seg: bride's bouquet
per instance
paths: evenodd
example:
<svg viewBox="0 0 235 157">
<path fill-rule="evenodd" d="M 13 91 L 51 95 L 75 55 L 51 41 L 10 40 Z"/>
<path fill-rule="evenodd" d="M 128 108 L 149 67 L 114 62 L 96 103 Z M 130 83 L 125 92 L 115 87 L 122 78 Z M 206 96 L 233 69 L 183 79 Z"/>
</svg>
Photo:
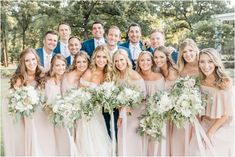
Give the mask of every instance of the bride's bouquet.
<svg viewBox="0 0 235 157">
<path fill-rule="evenodd" d="M 137 130 L 140 135 L 144 135 L 145 134 L 151 137 L 151 139 L 153 139 L 160 140 L 162 136 L 163 127 L 167 119 L 168 113 L 172 108 L 172 101 L 168 92 L 164 91 L 165 92 L 160 91 L 149 97 L 146 104 L 147 104 L 147 106 L 140 118 L 139 117 L 140 121 L 139 126 Z"/>
<path fill-rule="evenodd" d="M 173 87 L 170 92 L 171 92 L 172 101 L 174 102 L 173 104 L 173 108 L 170 113 L 170 118 L 177 127 L 180 128 L 184 126 L 186 122 L 192 122 L 197 115 L 201 113 L 204 109 L 204 105 L 205 105 L 204 101 L 202 99 L 201 93 L 199 89 L 199 83 L 198 79 L 192 77 L 186 76 L 188 77 L 177 79 Z"/>
<path fill-rule="evenodd" d="M 54 104 L 50 104 L 48 105 L 51 109 L 52 111 L 50 115 L 49 114 L 50 119 L 54 124 L 66 127 L 66 128 L 70 128 L 73 127 L 74 123 L 75 120 L 79 119 L 84 116 L 84 114 L 88 114 L 86 112 L 84 113 L 84 106 L 89 106 L 91 98 L 91 95 L 89 91 L 88 92 L 85 88 L 82 88 L 78 89 L 72 89 L 68 91 L 62 96 L 57 96 L 56 100 Z"/>
<path fill-rule="evenodd" d="M 97 103 L 101 104 L 104 109 L 105 113 L 106 112 L 112 113 L 114 108 L 118 107 L 117 106 L 116 96 L 117 96 L 119 92 L 119 88 L 116 86 L 114 82 L 105 82 L 98 87 L 97 87 L 94 93 L 94 98 L 92 99 L 95 99 Z"/>
<path fill-rule="evenodd" d="M 24 86 L 19 88 L 18 88 L 15 90 L 10 90 L 9 100 L 8 107 L 9 114 L 13 116 L 17 122 L 19 118 L 21 117 L 19 116 L 31 117 L 34 112 L 36 111 L 37 107 L 41 105 L 43 102 L 43 98 L 35 88 L 31 86 Z"/>
<path fill-rule="evenodd" d="M 134 108 L 139 105 L 140 105 L 144 97 L 143 93 L 134 86 L 129 85 L 125 84 L 127 85 L 119 86 L 119 92 L 116 98 L 117 103 L 118 105 L 118 107 L 123 107 Z"/>
</svg>

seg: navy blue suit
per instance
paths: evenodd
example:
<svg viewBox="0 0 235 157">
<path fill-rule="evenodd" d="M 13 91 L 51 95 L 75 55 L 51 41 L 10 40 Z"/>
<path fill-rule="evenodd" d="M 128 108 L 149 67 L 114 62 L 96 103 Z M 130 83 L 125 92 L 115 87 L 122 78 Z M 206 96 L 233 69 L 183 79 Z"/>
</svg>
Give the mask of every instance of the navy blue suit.
<svg viewBox="0 0 235 157">
<path fill-rule="evenodd" d="M 95 43 L 94 39 L 89 39 L 87 40 L 82 43 L 82 47 L 81 50 L 86 51 L 89 56 L 91 57 L 93 52 L 95 48 Z"/>
<path fill-rule="evenodd" d="M 44 66 L 44 59 L 43 48 L 38 48 L 37 50 L 36 48 L 37 54 L 39 57 L 41 66 L 45 67 Z M 57 53 L 53 52 L 52 56 L 57 55 L 55 54 Z"/>
<path fill-rule="evenodd" d="M 119 45 L 128 49 L 131 57 L 129 57 L 131 60 L 133 67 L 134 70 L 136 67 L 136 66 L 134 62 L 132 54 L 131 56 L 130 47 L 130 41 L 128 41 Z M 141 49 L 142 51 L 143 49 L 143 45 L 141 41 L 140 40 L 139 45 Z M 128 53 L 128 55 L 129 55 L 129 54 Z"/>
<path fill-rule="evenodd" d="M 178 57 L 178 51 L 176 50 L 172 52 L 171 55 L 172 58 L 175 64 L 177 63 Z"/>
<path fill-rule="evenodd" d="M 61 54 L 60 46 L 60 42 L 57 42 L 57 45 L 53 51 L 55 54 Z"/>
<path fill-rule="evenodd" d="M 72 57 L 71 59 L 72 56 L 71 55 L 66 58 L 68 68 L 70 65 L 72 65 L 72 59 L 71 61 Z"/>
</svg>

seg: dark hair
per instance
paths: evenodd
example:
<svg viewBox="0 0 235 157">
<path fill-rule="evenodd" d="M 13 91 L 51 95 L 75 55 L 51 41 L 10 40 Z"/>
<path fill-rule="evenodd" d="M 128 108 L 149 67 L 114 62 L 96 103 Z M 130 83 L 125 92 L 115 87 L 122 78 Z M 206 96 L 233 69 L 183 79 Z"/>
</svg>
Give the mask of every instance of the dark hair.
<svg viewBox="0 0 235 157">
<path fill-rule="evenodd" d="M 99 21 L 96 21 L 92 23 L 92 28 L 93 26 L 93 25 L 97 24 L 101 24 L 103 28 L 104 28 L 104 27 L 103 23 Z"/>
<path fill-rule="evenodd" d="M 139 24 L 135 23 L 131 23 L 133 24 L 129 25 L 127 33 L 129 33 L 131 27 L 139 27 L 141 33 L 141 28 Z"/>
<path fill-rule="evenodd" d="M 50 30 L 46 32 L 44 36 L 44 38 L 49 34 L 57 35 L 58 37 L 58 34 L 54 31 Z"/>
</svg>

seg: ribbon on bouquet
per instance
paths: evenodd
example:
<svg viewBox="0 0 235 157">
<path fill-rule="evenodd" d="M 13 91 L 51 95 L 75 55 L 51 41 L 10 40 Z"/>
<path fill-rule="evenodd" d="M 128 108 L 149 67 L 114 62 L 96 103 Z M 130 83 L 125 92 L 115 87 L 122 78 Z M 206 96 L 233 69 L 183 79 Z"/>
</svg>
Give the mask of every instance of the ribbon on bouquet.
<svg viewBox="0 0 235 157">
<path fill-rule="evenodd" d="M 195 127 L 196 136 L 199 148 L 200 154 L 202 155 L 206 155 L 205 153 L 205 149 L 203 145 L 202 139 L 204 139 L 206 146 L 208 146 L 209 150 L 212 154 L 214 157 L 215 155 L 215 151 L 211 143 L 204 130 L 198 121 L 198 120 L 196 117 L 193 122 L 193 123 Z"/>
<path fill-rule="evenodd" d="M 167 128 L 166 123 L 165 124 L 164 122 L 162 131 L 163 135 L 162 134 L 163 138 L 161 140 L 161 145 L 160 143 L 161 149 L 161 156 L 166 156 L 166 144 L 167 146 L 166 140 L 167 136 L 166 138 L 166 126 Z M 153 154 L 156 155 L 158 154 Z"/>
<path fill-rule="evenodd" d="M 112 111 L 111 113 L 111 130 L 112 144 L 112 156 L 116 156 L 116 142 L 115 131 L 114 120 L 114 116 Z"/>
<path fill-rule="evenodd" d="M 73 157 L 78 156 L 78 153 L 77 148 L 72 135 L 71 134 L 69 128 L 66 128 L 66 132 L 67 132 L 69 138 L 70 148 L 70 156 L 75 156 Z"/>
<path fill-rule="evenodd" d="M 24 117 L 25 121 L 25 155 L 28 156 L 39 156 L 39 147 L 37 135 L 36 130 L 34 119 L 35 118 L 30 119 L 26 117 Z"/>
<path fill-rule="evenodd" d="M 122 114 L 123 118 L 122 122 L 123 136 L 123 146 L 122 144 L 123 149 L 123 151 L 122 149 L 123 153 L 122 156 L 126 156 L 126 137 L 127 123 L 127 114 L 126 107 L 123 107 L 123 111 L 122 109 L 123 115 Z"/>
</svg>

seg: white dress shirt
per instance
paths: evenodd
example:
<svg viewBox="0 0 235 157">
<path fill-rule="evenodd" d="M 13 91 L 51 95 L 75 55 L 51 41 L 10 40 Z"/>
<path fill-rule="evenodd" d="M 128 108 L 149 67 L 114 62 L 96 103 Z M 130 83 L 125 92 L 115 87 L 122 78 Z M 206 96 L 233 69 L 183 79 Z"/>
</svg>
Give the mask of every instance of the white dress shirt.
<svg viewBox="0 0 235 157">
<path fill-rule="evenodd" d="M 130 43 L 129 47 L 132 57 L 133 60 L 136 61 L 137 61 L 138 57 L 142 50 L 141 49 L 139 44 L 135 45 L 134 45 Z"/>
<path fill-rule="evenodd" d="M 44 66 L 43 66 L 45 70 L 45 71 L 49 71 L 49 70 L 51 66 L 51 60 L 53 56 L 53 52 L 52 52 L 48 54 L 43 47 L 43 54 Z"/>
<path fill-rule="evenodd" d="M 105 44 L 105 42 L 104 38 L 102 38 L 98 40 L 94 38 L 95 46 L 95 48 L 98 46 Z"/>
<path fill-rule="evenodd" d="M 60 51 L 62 55 L 66 58 L 70 55 L 70 53 L 68 47 L 68 42 L 67 44 L 60 41 Z"/>
</svg>

